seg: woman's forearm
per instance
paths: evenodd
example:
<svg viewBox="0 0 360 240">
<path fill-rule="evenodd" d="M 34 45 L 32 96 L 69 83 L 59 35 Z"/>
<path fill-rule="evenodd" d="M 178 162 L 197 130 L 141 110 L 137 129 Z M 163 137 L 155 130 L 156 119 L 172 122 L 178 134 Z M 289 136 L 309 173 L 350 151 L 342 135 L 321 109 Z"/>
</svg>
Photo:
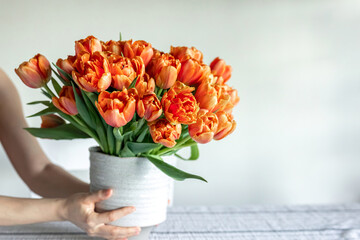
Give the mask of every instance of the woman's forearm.
<svg viewBox="0 0 360 240">
<path fill-rule="evenodd" d="M 84 192 L 90 192 L 89 186 L 90 185 L 86 183 L 73 176 L 66 171 L 62 168 L 54 164 L 50 163 L 44 167 L 44 169 L 31 179 L 28 179 L 28 184 L 31 188 L 31 190 L 41 196 L 50 198 L 57 197 L 67 197 L 75 193 Z"/>
<path fill-rule="evenodd" d="M 7 197 L 0 196 L 0 225 L 11 225 L 26 224 L 42 222 L 51 221 L 59 221 L 64 220 L 63 213 L 62 212 L 65 200 L 63 199 L 27 199 Z"/>
<path fill-rule="evenodd" d="M 5 73 L 0 70 L 0 141 L 4 148 L 9 158 L 17 172 L 27 185 L 36 193 L 42 196 L 49 197 L 66 197 L 74 193 L 89 191 L 88 185 L 68 173 L 63 169 L 51 163 L 41 148 L 36 139 L 23 129 L 27 127 L 23 114 L 19 95 L 15 87 Z"/>
</svg>

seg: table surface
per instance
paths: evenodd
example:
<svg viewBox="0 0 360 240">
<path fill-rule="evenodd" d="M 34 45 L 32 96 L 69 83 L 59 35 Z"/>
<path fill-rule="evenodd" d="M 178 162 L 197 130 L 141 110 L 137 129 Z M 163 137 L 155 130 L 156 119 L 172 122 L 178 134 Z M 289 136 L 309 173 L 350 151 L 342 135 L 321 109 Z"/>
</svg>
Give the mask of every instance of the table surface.
<svg viewBox="0 0 360 240">
<path fill-rule="evenodd" d="M 360 204 L 351 204 L 349 205 L 334 205 L 316 206 L 312 205 L 302 206 L 265 206 L 229 207 L 207 207 L 203 206 L 195 207 L 173 207 L 169 209 L 167 221 L 161 224 L 152 231 L 150 240 L 157 240 L 216 239 L 267 240 L 271 239 L 302 240 L 312 239 L 319 240 L 360 239 Z M 94 239 L 86 236 L 80 229 L 68 222 L 52 222 L 46 223 L 17 226 L 11 226 L 0 227 L 0 240 L 4 239 L 8 240 L 29 239 Z"/>
</svg>

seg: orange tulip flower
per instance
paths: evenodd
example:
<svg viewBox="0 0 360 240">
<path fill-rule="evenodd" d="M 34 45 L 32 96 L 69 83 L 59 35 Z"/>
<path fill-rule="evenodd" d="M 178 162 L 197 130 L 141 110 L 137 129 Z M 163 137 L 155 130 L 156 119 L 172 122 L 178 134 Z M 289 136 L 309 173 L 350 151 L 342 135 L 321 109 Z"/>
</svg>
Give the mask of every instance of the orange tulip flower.
<svg viewBox="0 0 360 240">
<path fill-rule="evenodd" d="M 63 86 L 59 94 L 59 98 L 55 97 L 52 98 L 52 103 L 53 101 L 54 106 L 66 114 L 71 115 L 76 115 L 79 113 L 78 112 L 75 100 L 75 96 L 73 90 L 74 89 L 70 86 Z"/>
<path fill-rule="evenodd" d="M 200 84 L 200 80 L 208 77 L 210 73 L 210 67 L 205 64 L 204 64 L 192 59 L 189 59 L 181 63 L 181 69 L 178 76 L 178 80 L 188 85 L 196 85 Z"/>
<path fill-rule="evenodd" d="M 120 41 L 115 41 L 111 40 L 105 43 L 103 42 L 101 42 L 102 48 L 103 51 L 107 51 L 111 54 L 121 55 L 121 54 L 123 51 L 124 42 Z"/>
<path fill-rule="evenodd" d="M 196 99 L 199 104 L 200 109 L 205 109 L 209 111 L 213 111 L 213 110 L 216 106 L 218 102 L 218 92 L 214 84 L 213 84 L 209 81 L 203 81 L 199 86 L 196 91 L 195 96 Z"/>
<path fill-rule="evenodd" d="M 115 91 L 111 93 L 105 91 L 100 93 L 98 97 L 98 102 L 95 102 L 97 108 L 99 112 L 107 124 L 113 127 L 120 127 L 126 125 L 133 117 L 135 113 L 136 105 L 137 92 L 135 88 L 128 90 L 125 88 L 121 91 Z"/>
<path fill-rule="evenodd" d="M 132 82 L 137 76 L 138 78 L 143 76 L 145 72 L 145 67 L 141 58 L 137 57 L 133 59 L 128 58 L 117 55 L 111 55 L 109 58 L 111 69 L 112 81 L 112 85 L 115 89 L 122 90 L 124 87 L 127 88 L 131 85 Z"/>
<path fill-rule="evenodd" d="M 152 60 L 149 64 L 148 69 L 149 67 L 149 74 L 155 78 L 156 84 L 159 87 L 163 89 L 167 89 L 173 86 L 176 80 L 181 67 L 181 64 L 179 60 L 174 58 L 172 55 L 165 53 L 161 53 L 157 52 L 153 55 L 155 55 Z"/>
<path fill-rule="evenodd" d="M 176 124 L 174 125 L 170 123 L 167 119 L 159 119 L 157 120 L 152 122 L 148 122 L 149 129 L 153 140 L 155 143 L 159 143 L 169 148 L 175 147 L 176 143 L 175 139 L 176 140 L 180 138 L 182 127 L 181 129 L 181 124 Z"/>
<path fill-rule="evenodd" d="M 111 77 L 110 66 L 108 61 L 104 53 L 100 52 L 96 52 L 91 56 L 86 53 L 76 59 L 74 66 L 76 70 L 72 72 L 72 76 L 74 80 L 80 88 L 84 90 L 89 92 L 93 92 L 98 91 L 98 92 L 105 91 L 111 84 Z"/>
<path fill-rule="evenodd" d="M 161 116 L 162 112 L 162 108 L 160 100 L 157 97 L 155 93 L 151 93 L 144 95 L 137 103 L 137 113 L 141 119 L 143 116 L 146 120 L 150 122 L 155 120 Z"/>
<path fill-rule="evenodd" d="M 216 76 L 221 76 L 223 79 L 225 84 L 228 80 L 231 76 L 232 68 L 230 65 L 226 65 L 225 61 L 217 57 L 211 62 L 210 66 L 212 73 Z"/>
<path fill-rule="evenodd" d="M 192 92 L 195 88 L 187 86 L 177 80 L 173 87 L 163 95 L 161 102 L 162 103 L 165 116 L 172 124 L 182 123 L 183 124 L 190 124 L 195 122 L 196 118 L 199 108 L 198 104 Z"/>
<path fill-rule="evenodd" d="M 155 88 L 155 80 L 152 78 L 146 73 L 142 76 L 143 77 L 138 78 L 136 83 L 135 86 L 135 87 L 137 90 L 140 98 L 145 94 L 154 92 Z"/>
<path fill-rule="evenodd" d="M 23 83 L 29 87 L 34 88 L 38 88 L 42 87 L 47 84 L 51 77 L 51 69 L 49 61 L 43 55 L 39 54 L 37 54 L 27 62 L 23 62 L 15 71 L 16 73 L 23 82 Z"/>
<path fill-rule="evenodd" d="M 65 120 L 60 117 L 54 114 L 51 114 L 47 115 L 42 115 L 41 118 L 42 122 L 41 124 L 41 128 L 54 128 L 59 126 L 65 124 Z"/>
<path fill-rule="evenodd" d="M 151 44 L 141 40 L 133 42 L 131 41 L 133 40 L 129 40 L 125 42 L 124 47 L 124 55 L 125 57 L 134 58 L 135 56 L 139 56 L 143 59 L 145 66 L 147 66 L 153 56 L 154 52 L 152 47 Z"/>
<path fill-rule="evenodd" d="M 216 115 L 215 114 L 204 109 L 201 109 L 198 114 L 196 122 L 188 126 L 189 135 L 190 135 L 192 139 L 199 143 L 204 144 L 210 142 L 213 138 L 216 131 L 218 127 L 218 119 Z"/>
<path fill-rule="evenodd" d="M 95 53 L 96 52 L 101 52 L 102 50 L 102 46 L 100 40 L 99 40 L 93 36 L 88 36 L 87 38 L 79 40 L 80 41 L 75 41 L 75 48 L 76 56 L 79 56 L 85 54 L 83 53 L 88 53 L 91 55 Z"/>
<path fill-rule="evenodd" d="M 233 132 L 234 131 L 236 127 L 236 123 L 231 114 L 224 111 L 218 111 L 216 114 L 218 118 L 218 127 L 215 133 L 214 138 L 216 140 L 220 140 L 222 139 Z"/>
<path fill-rule="evenodd" d="M 56 65 L 71 76 L 72 72 L 74 69 L 73 64 L 76 58 L 75 56 L 68 56 L 68 58 L 63 60 L 64 59 L 59 58 L 56 63 Z M 68 81 L 68 79 L 58 70 L 59 75 L 66 81 Z"/>
<path fill-rule="evenodd" d="M 237 91 L 229 86 L 225 84 L 223 85 L 215 84 L 214 86 L 217 91 L 217 104 L 213 110 L 214 112 L 219 111 L 225 111 L 229 113 L 231 113 L 234 106 L 238 103 L 240 99 L 237 94 Z"/>
<path fill-rule="evenodd" d="M 239 103 L 240 99 L 240 96 L 239 98 L 237 90 L 225 84 L 224 83 L 223 87 L 226 92 L 230 97 L 230 100 L 233 106 L 237 105 Z"/>
<path fill-rule="evenodd" d="M 181 69 L 178 75 L 178 80 L 188 85 L 198 85 L 201 78 L 206 78 L 210 73 L 210 67 L 202 63 L 203 56 L 201 52 L 194 47 L 190 48 L 184 47 L 171 47 L 170 53 L 181 62 Z"/>
<path fill-rule="evenodd" d="M 194 47 L 189 48 L 187 47 L 175 47 L 171 46 L 170 53 L 172 55 L 176 58 L 180 60 L 180 62 L 183 62 L 189 59 L 193 59 L 197 61 L 202 62 L 203 60 L 203 53 Z"/>
</svg>

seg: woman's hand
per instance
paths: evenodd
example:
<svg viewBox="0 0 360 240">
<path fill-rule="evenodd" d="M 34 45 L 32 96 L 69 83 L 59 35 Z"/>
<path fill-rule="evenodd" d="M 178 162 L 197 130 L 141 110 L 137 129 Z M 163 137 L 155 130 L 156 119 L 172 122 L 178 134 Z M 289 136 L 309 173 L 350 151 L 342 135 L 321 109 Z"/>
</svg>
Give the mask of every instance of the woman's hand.
<svg viewBox="0 0 360 240">
<path fill-rule="evenodd" d="M 70 221 L 82 229 L 86 231 L 89 236 L 94 236 L 109 239 L 124 239 L 131 236 L 138 235 L 141 231 L 140 227 L 120 227 L 108 225 L 107 224 L 120 218 L 135 211 L 135 207 L 126 207 L 106 212 L 100 213 L 95 212 L 95 203 L 108 199 L 112 194 L 112 190 L 108 189 L 109 190 L 103 190 L 93 193 L 83 193 L 75 194 L 65 200 L 64 204 L 64 208 L 60 210 L 64 220 Z"/>
</svg>

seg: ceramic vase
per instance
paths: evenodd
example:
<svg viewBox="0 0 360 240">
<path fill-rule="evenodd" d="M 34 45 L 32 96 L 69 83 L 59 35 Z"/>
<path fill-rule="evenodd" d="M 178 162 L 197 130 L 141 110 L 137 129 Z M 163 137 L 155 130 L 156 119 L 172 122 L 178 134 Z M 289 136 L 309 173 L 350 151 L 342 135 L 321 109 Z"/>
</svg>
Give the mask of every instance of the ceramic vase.
<svg viewBox="0 0 360 240">
<path fill-rule="evenodd" d="M 137 157 L 122 158 L 102 153 L 99 147 L 93 147 L 89 149 L 90 153 L 90 185 L 91 193 L 103 189 L 113 189 L 113 195 L 108 199 L 96 204 L 96 208 L 100 211 L 112 210 L 127 206 L 132 206 L 136 207 L 136 211 L 111 223 L 113 225 L 127 227 L 136 226 L 140 226 L 142 230 L 140 234 L 128 239 L 135 240 L 147 240 L 153 226 L 165 222 L 168 203 L 168 199 L 171 199 L 170 193 L 173 180 L 162 172 L 150 162 L 147 158 Z M 163 160 L 170 164 L 175 165 L 175 157 L 168 157 Z"/>
</svg>

